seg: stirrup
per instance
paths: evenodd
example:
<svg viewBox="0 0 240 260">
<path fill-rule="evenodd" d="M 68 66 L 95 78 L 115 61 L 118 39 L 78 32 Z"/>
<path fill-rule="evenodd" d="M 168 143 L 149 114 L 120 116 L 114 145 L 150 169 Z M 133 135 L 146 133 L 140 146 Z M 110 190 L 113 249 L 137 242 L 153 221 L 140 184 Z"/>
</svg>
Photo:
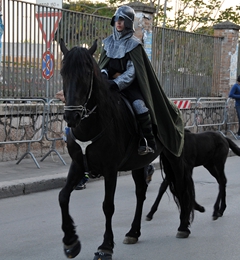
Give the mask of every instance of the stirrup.
<svg viewBox="0 0 240 260">
<path fill-rule="evenodd" d="M 138 150 L 138 154 L 141 155 L 145 155 L 149 153 L 153 153 L 155 152 L 154 149 L 149 146 L 148 147 L 148 143 L 146 139 L 147 138 L 143 138 L 143 139 L 145 142 L 145 146 L 139 146 Z"/>
</svg>

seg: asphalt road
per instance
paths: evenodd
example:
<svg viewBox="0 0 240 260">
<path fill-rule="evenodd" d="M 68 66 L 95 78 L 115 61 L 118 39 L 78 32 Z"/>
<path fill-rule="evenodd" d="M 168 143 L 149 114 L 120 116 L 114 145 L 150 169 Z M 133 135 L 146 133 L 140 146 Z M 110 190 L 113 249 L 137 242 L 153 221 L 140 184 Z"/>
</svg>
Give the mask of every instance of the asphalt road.
<svg viewBox="0 0 240 260">
<path fill-rule="evenodd" d="M 155 172 L 147 193 L 147 197 L 143 212 L 142 229 L 142 235 L 138 243 L 134 245 L 126 245 L 122 243 L 125 234 L 129 229 L 133 216 L 135 204 L 135 198 L 133 181 L 130 175 L 119 176 L 115 202 L 116 209 L 113 220 L 113 229 L 115 237 L 115 246 L 113 260 L 145 260 L 149 259 L 166 260 L 205 260 L 209 259 L 226 260 L 239 260 L 240 250 L 239 244 L 240 238 L 240 210 L 239 206 L 240 196 L 240 158 L 236 156 L 227 158 L 226 173 L 228 179 L 227 192 L 227 208 L 223 217 L 215 221 L 211 219 L 213 205 L 217 195 L 218 187 L 214 178 L 202 167 L 195 168 L 194 177 L 196 188 L 197 201 L 207 209 L 205 213 L 196 212 L 194 221 L 191 227 L 191 236 L 186 239 L 179 239 L 175 237 L 179 223 L 179 213 L 170 193 L 164 195 L 158 210 L 150 223 L 144 220 L 154 200 L 161 180 L 159 169 Z M 12 197 L 0 200 L 1 215 L 0 220 L 0 259 L 13 260 L 57 260 L 66 259 L 63 250 L 61 241 L 62 237 L 60 208 L 58 204 L 58 189 L 30 194 L 24 196 Z M 70 203 L 70 211 L 77 227 L 77 231 L 82 244 L 82 251 L 75 259 L 92 260 L 97 247 L 101 244 L 104 230 L 104 218 L 101 208 L 103 196 L 103 181 L 97 181 L 88 184 L 87 189 L 73 192 Z"/>
</svg>

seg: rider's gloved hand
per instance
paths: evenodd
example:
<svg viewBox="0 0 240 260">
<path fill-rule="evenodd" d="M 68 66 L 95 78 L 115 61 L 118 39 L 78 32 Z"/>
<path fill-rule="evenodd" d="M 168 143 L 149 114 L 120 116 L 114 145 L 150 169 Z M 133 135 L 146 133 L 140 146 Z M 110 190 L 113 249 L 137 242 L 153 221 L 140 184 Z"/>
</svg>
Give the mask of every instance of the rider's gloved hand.
<svg viewBox="0 0 240 260">
<path fill-rule="evenodd" d="M 108 80 L 109 85 L 110 89 L 114 90 L 119 91 L 119 87 L 118 86 L 114 81 L 115 80 Z"/>
</svg>

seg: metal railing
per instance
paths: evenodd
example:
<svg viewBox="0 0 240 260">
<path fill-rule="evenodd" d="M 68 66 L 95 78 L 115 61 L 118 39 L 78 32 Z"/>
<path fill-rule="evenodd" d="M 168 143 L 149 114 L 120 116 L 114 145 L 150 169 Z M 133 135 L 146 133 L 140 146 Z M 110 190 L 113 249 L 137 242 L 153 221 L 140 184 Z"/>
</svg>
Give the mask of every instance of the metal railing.
<svg viewBox="0 0 240 260">
<path fill-rule="evenodd" d="M 228 98 L 226 104 L 226 133 L 228 132 L 236 139 L 238 139 L 237 135 L 233 132 L 237 132 L 239 127 L 239 123 L 235 107 L 235 100 L 230 98 Z"/>
<path fill-rule="evenodd" d="M 61 9 L 53 8 L 17 0 L 2 0 L 2 6 L 4 30 L 2 41 L 2 52 L 0 83 L 0 96 L 6 98 L 45 98 L 50 99 L 54 98 L 56 92 L 62 89 L 62 81 L 59 73 L 62 56 L 59 46 L 60 38 L 63 38 L 69 48 L 76 46 L 90 47 L 93 43 L 95 39 L 98 39 L 98 48 L 94 55 L 95 59 L 98 60 L 102 47 L 102 40 L 112 33 L 109 18 Z M 172 98 L 211 96 L 218 96 L 219 78 L 220 67 L 222 38 L 214 37 L 170 29 L 153 27 L 152 56 L 152 65 L 163 88 L 167 95 Z"/>
<path fill-rule="evenodd" d="M 47 106 L 47 110 L 45 118 L 46 118 L 44 135 L 46 139 L 52 143 L 50 150 L 43 157 L 40 161 L 42 162 L 48 156 L 53 152 L 55 152 L 65 166 L 67 164 L 66 163 L 60 154 L 56 149 L 56 141 L 61 140 L 63 140 L 63 131 L 66 124 L 63 118 L 64 111 L 63 102 L 59 100 L 55 99 L 52 99 L 48 101 Z"/>
<path fill-rule="evenodd" d="M 31 145 L 32 143 L 41 141 L 43 139 L 44 131 L 44 124 L 41 123 L 45 121 L 46 107 L 46 102 L 42 99 L 0 99 L 0 115 L 1 125 L 0 144 L 14 144 L 27 143 L 27 150 L 16 163 L 19 164 L 23 158 L 27 155 L 31 156 L 38 168 L 40 167 L 35 157 L 31 151 Z"/>
<path fill-rule="evenodd" d="M 182 114 L 185 125 L 185 128 L 190 129 L 192 129 L 196 127 L 196 122 L 197 114 L 196 116 L 197 110 L 197 105 L 198 99 L 196 98 L 172 98 L 169 100 L 172 100 L 179 109 L 182 110 Z"/>
<path fill-rule="evenodd" d="M 167 96 L 173 98 L 177 98 L 209 96 L 219 96 L 220 70 L 221 58 L 222 38 L 204 35 L 171 29 L 166 28 L 154 27 L 153 32 L 152 63 L 158 78 Z"/>
<path fill-rule="evenodd" d="M 58 100 L 54 99 L 47 101 L 43 99 L 0 99 L 0 145 L 15 144 L 13 145 L 26 144 L 27 146 L 27 151 L 22 150 L 25 146 L 21 147 L 22 154 L 17 162 L 18 163 L 29 154 L 39 169 L 40 167 L 31 149 L 31 145 L 34 143 L 39 143 L 44 140 L 51 144 L 50 150 L 42 157 L 41 161 L 42 161 L 53 152 L 56 153 L 64 165 L 67 165 L 56 148 L 56 141 L 63 141 L 63 131 L 66 125 L 66 124 L 63 118 L 64 112 L 64 103 Z M 171 99 L 181 109 L 185 127 L 192 130 L 192 132 L 202 132 L 208 130 L 220 131 L 224 136 L 229 132 L 235 139 L 239 138 L 234 134 L 238 126 L 238 122 L 236 112 L 234 105 L 234 100 L 221 98 L 210 98 L 202 97 L 198 99 L 197 98 Z"/>
</svg>

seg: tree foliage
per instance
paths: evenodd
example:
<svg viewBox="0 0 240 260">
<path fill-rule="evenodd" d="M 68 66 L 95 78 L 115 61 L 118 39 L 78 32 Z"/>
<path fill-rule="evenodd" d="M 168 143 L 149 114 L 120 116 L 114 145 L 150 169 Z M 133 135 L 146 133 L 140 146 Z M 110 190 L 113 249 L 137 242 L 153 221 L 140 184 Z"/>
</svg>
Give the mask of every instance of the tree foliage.
<svg viewBox="0 0 240 260">
<path fill-rule="evenodd" d="M 155 25 L 160 26 L 164 25 L 168 28 L 201 33 L 210 35 L 213 34 L 213 25 L 227 20 L 240 25 L 240 5 L 235 6 L 222 10 L 221 8 L 223 0 L 180 0 L 176 1 L 170 0 L 166 0 L 166 5 L 164 6 L 164 1 L 156 0 L 139 0 L 143 3 L 155 7 L 156 11 L 154 19 Z M 69 2 L 69 4 L 63 4 L 63 8 L 66 9 L 107 17 L 112 17 L 115 11 L 117 6 L 131 2 L 136 2 L 132 0 L 128 1 L 116 0 L 106 0 L 105 3 L 94 3 L 90 1 L 83 1 Z M 178 7 L 173 5 L 177 3 Z"/>
<path fill-rule="evenodd" d="M 73 2 L 65 3 L 63 5 L 63 9 L 66 9 L 79 12 L 85 13 L 92 14 L 105 17 L 112 17 L 116 9 L 116 7 L 115 6 L 111 4 L 110 7 L 108 4 L 104 3 L 99 3 L 97 2 L 95 3 L 91 1 L 79 1 L 81 0 Z"/>
</svg>

